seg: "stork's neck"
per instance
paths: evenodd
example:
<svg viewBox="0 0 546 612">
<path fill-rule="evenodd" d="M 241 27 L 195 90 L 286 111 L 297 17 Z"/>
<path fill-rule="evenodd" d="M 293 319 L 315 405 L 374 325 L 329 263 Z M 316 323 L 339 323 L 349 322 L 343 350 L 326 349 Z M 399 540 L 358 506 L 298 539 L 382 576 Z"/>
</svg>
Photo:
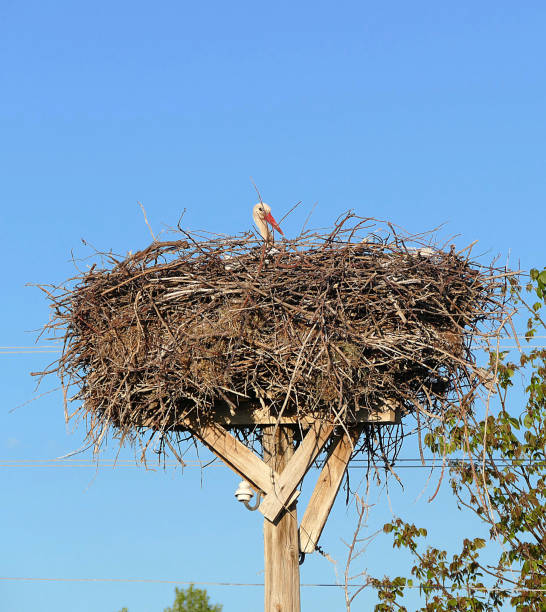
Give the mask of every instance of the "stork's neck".
<svg viewBox="0 0 546 612">
<path fill-rule="evenodd" d="M 258 229 L 260 234 L 266 243 L 266 244 L 271 245 L 273 244 L 273 235 L 268 225 L 258 214 L 254 213 L 253 216 L 254 221 Z"/>
</svg>

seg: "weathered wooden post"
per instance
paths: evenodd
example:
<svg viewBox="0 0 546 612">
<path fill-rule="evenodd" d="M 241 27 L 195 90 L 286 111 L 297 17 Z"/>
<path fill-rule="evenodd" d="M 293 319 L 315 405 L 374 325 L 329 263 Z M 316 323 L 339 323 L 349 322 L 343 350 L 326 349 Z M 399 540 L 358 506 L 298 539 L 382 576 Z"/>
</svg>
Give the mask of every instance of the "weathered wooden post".
<svg viewBox="0 0 546 612">
<path fill-rule="evenodd" d="M 300 612 L 299 542 L 298 538 L 297 500 L 290 506 L 283 511 L 275 523 L 264 518 L 264 557 L 265 579 L 265 612 Z M 273 425 L 264 427 L 262 441 L 264 461 L 273 468 L 280 475 L 293 455 L 293 428 L 289 426 L 278 426 Z"/>
</svg>

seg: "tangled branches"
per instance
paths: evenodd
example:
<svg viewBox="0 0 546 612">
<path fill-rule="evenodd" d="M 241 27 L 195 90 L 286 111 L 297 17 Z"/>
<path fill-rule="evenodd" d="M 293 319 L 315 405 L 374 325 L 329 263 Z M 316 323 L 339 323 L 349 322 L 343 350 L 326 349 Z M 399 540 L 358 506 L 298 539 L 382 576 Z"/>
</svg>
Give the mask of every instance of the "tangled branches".
<svg viewBox="0 0 546 612">
<path fill-rule="evenodd" d="M 243 407 L 265 408 L 276 418 L 283 416 L 323 418 L 339 424 L 349 424 L 363 408 L 372 415 L 388 406 L 395 407 L 401 417 L 412 412 L 424 420 L 441 416 L 446 409 L 468 399 L 487 378 L 476 364 L 471 350 L 473 340 L 502 317 L 505 271 L 474 264 L 464 252 L 447 251 L 425 244 L 426 236 L 402 236 L 372 220 L 346 215 L 329 233 L 306 233 L 268 249 L 250 233 L 234 238 L 185 235 L 180 240 L 152 243 L 147 249 L 78 276 L 69 286 L 47 290 L 54 314 L 46 328 L 64 339 L 63 355 L 50 371 L 58 373 L 66 385 L 76 385 L 77 415 L 86 415 L 89 439 L 99 444 L 111 425 L 122 439 L 131 439 L 147 428 L 165 437 L 184 430 L 183 417 L 190 414 L 212 419 L 219 408 L 235 414 Z"/>
</svg>

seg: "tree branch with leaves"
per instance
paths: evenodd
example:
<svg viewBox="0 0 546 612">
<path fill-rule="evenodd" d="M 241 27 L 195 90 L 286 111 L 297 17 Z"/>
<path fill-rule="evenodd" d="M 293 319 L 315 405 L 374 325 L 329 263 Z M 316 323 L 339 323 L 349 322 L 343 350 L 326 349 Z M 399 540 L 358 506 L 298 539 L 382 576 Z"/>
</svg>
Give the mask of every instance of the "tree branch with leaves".
<svg viewBox="0 0 546 612">
<path fill-rule="evenodd" d="M 445 550 L 426 545 L 427 529 L 404 522 L 400 517 L 383 527 L 393 538 L 393 547 L 408 550 L 415 561 L 408 576 L 372 580 L 380 601 L 375 607 L 377 611 L 406 610 L 404 603 L 409 588 L 418 588 L 425 599 L 421 610 L 497 610 L 508 603 L 517 610 L 545 610 L 546 603 L 546 349 L 529 346 L 528 350 L 520 349 L 519 361 L 507 361 L 508 352 L 491 351 L 489 369 L 495 375 L 498 407 L 495 415 L 487 408 L 485 417 L 480 420 L 465 402 L 450 413 L 424 437 L 423 443 L 433 454 L 448 458 L 450 484 L 460 509 L 471 512 L 488 527 L 490 540 L 501 544 L 501 549 L 493 565 L 484 561 L 487 542 L 479 537 L 464 539 L 459 553 L 449 555 Z M 541 314 L 546 301 L 546 269 L 539 271 L 531 270 L 529 283 L 523 289 L 513 280 L 510 290 L 519 310 L 530 313 L 525 337 L 528 342 L 541 330 L 546 332 L 546 324 Z M 525 380 L 525 404 L 519 410 L 513 399 L 516 374 Z M 533 295 L 532 304 L 525 295 Z"/>
</svg>

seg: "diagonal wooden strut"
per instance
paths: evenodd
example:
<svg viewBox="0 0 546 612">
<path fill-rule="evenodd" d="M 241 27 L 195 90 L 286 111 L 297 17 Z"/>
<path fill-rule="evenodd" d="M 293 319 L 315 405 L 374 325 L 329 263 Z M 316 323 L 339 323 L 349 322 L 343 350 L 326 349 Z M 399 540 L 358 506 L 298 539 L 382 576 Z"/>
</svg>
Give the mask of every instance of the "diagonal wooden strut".
<svg viewBox="0 0 546 612">
<path fill-rule="evenodd" d="M 272 490 L 272 481 L 280 481 L 280 475 L 275 472 L 254 453 L 221 426 L 214 424 L 203 424 L 189 418 L 184 418 L 184 425 L 193 432 L 195 436 L 231 469 L 247 481 L 258 492 L 262 491 L 267 494 Z M 294 490 L 288 501 L 292 504 L 299 495 L 299 491 Z"/>
<path fill-rule="evenodd" d="M 320 422 L 313 423 L 299 447 L 288 461 L 280 474 L 221 426 L 216 424 L 204 424 L 186 417 L 185 425 L 218 457 L 230 468 L 246 480 L 256 490 L 266 494 L 258 509 L 271 522 L 277 521 L 285 508 L 293 504 L 299 494 L 297 487 L 333 432 L 333 425 Z M 361 430 L 361 426 L 351 428 L 350 435 L 345 433 L 339 440 L 330 454 L 324 466 L 303 518 L 300 528 L 300 543 L 302 552 L 312 552 L 321 534 L 338 491 L 356 440 Z"/>
<path fill-rule="evenodd" d="M 340 487 L 356 442 L 362 430 L 360 425 L 345 432 L 331 451 L 325 463 L 308 504 L 299 529 L 300 549 L 301 553 L 310 553 L 314 552 Z"/>
<path fill-rule="evenodd" d="M 264 517 L 273 522 L 278 518 L 284 508 L 292 498 L 300 482 L 327 441 L 333 430 L 333 425 L 321 422 L 315 422 L 311 426 L 303 441 L 285 466 L 279 477 L 270 469 L 271 480 L 269 490 L 259 507 Z"/>
</svg>

